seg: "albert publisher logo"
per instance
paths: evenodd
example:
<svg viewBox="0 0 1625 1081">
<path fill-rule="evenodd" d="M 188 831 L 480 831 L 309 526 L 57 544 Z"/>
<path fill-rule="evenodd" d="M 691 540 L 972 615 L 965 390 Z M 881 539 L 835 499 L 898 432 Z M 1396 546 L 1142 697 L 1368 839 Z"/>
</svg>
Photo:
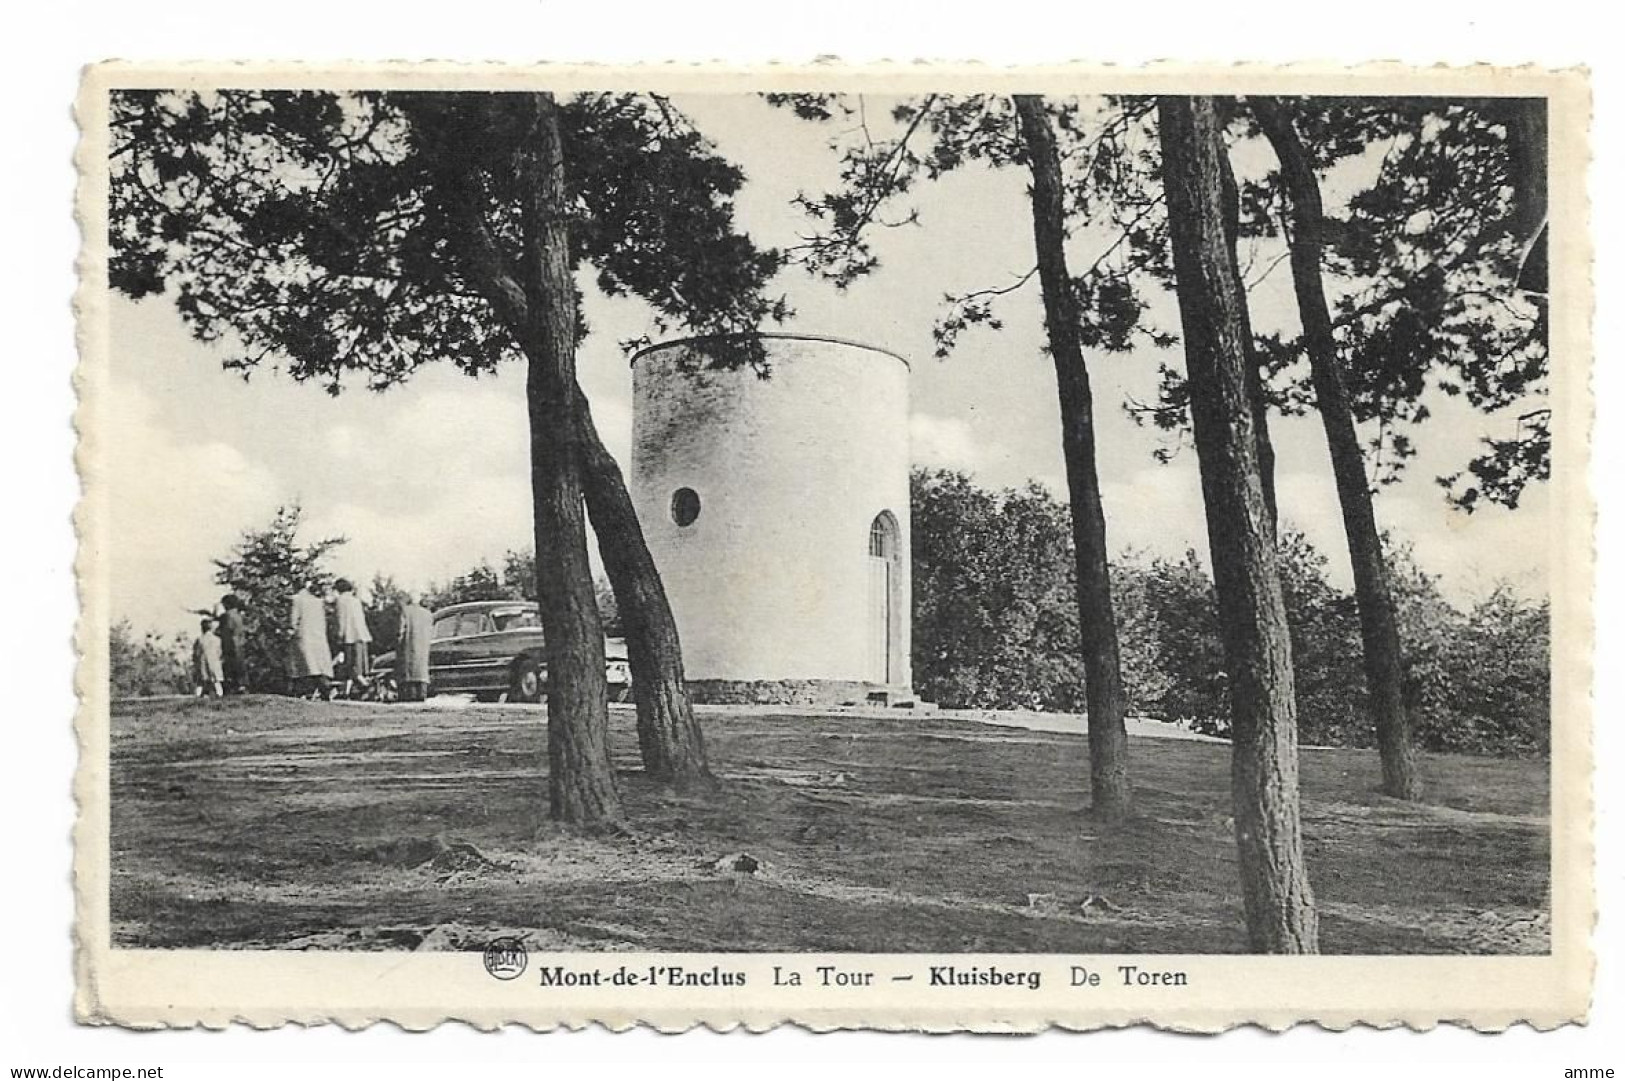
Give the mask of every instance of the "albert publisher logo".
<svg viewBox="0 0 1625 1081">
<path fill-rule="evenodd" d="M 513 980 L 522 975 L 528 965 L 528 954 L 524 946 L 517 938 L 500 938 L 492 941 L 485 949 L 483 956 L 484 966 L 489 974 L 498 980 Z"/>
</svg>

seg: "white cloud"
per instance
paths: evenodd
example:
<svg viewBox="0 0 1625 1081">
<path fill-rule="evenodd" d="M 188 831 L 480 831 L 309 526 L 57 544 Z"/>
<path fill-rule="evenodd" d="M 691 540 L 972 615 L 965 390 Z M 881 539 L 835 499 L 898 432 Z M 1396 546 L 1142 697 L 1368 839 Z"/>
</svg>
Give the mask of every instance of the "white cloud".
<svg viewBox="0 0 1625 1081">
<path fill-rule="evenodd" d="M 630 471 L 633 418 L 630 402 L 623 398 L 611 398 L 607 397 L 594 397 L 592 405 L 592 416 L 601 438 L 607 448 L 620 464 L 624 474 Z"/>
<path fill-rule="evenodd" d="M 335 572 L 365 583 L 376 573 L 387 573 L 408 588 L 419 589 L 435 581 L 445 581 L 485 559 L 500 567 L 501 557 L 509 550 L 528 548 L 532 542 L 532 503 L 527 478 L 474 477 L 461 484 L 445 487 L 440 498 L 409 511 L 383 511 L 357 502 L 312 508 L 308 519 L 311 537 L 342 534 L 348 542 L 334 551 L 330 563 Z"/>
<path fill-rule="evenodd" d="M 915 463 L 926 466 L 958 470 L 974 474 L 985 463 L 984 449 L 975 436 L 970 425 L 966 420 L 916 412 L 910 418 L 911 457 Z"/>
<path fill-rule="evenodd" d="M 1206 559 L 1205 513 L 1193 454 L 1166 465 L 1147 465 L 1125 479 L 1103 482 L 1101 488 L 1106 521 L 1108 550 L 1114 553 L 1132 549 L 1175 560 L 1194 547 Z"/>
<path fill-rule="evenodd" d="M 1282 529 L 1302 533 L 1327 560 L 1327 574 L 1332 583 L 1342 588 L 1352 588 L 1352 572 L 1338 497 L 1328 461 L 1323 472 L 1279 472 L 1277 476 L 1277 497 Z"/>
<path fill-rule="evenodd" d="M 1492 504 L 1470 514 L 1449 507 L 1441 489 L 1383 490 L 1377 497 L 1378 526 L 1390 529 L 1400 538 L 1412 542 L 1419 566 L 1440 576 L 1445 594 L 1457 603 L 1468 603 L 1484 595 L 1498 583 L 1505 581 L 1527 596 L 1545 596 L 1548 589 L 1551 512 L 1547 485 L 1533 485 L 1525 492 L 1516 512 Z"/>
<path fill-rule="evenodd" d="M 195 619 L 188 609 L 211 607 L 221 591 L 213 583 L 212 558 L 226 554 L 246 523 L 268 518 L 275 505 L 275 475 L 248 460 L 235 447 L 216 441 L 187 444 L 155 422 L 156 406 L 142 391 L 115 381 L 108 385 L 102 477 L 108 520 L 111 615 L 113 619 L 130 618 L 143 628 L 167 632 L 189 628 Z"/>
<path fill-rule="evenodd" d="M 334 571 L 363 582 L 382 571 L 412 589 L 452 577 L 484 559 L 498 565 L 507 551 L 533 545 L 528 426 L 522 368 L 505 369 L 496 376 L 472 379 L 445 365 L 426 368 L 406 384 L 381 395 L 355 389 L 333 398 L 267 371 L 247 383 L 219 371 L 219 355 L 190 338 L 166 304 L 117 302 L 113 306 L 115 350 L 97 447 L 109 502 L 113 615 L 166 633 L 195 626 L 188 609 L 207 607 L 219 597 L 212 560 L 226 556 L 244 531 L 268 523 L 277 505 L 298 502 L 305 511 L 305 541 L 338 534 L 349 539 L 329 557 Z M 624 464 L 630 441 L 629 372 L 618 354 L 584 372 L 604 441 Z"/>
</svg>

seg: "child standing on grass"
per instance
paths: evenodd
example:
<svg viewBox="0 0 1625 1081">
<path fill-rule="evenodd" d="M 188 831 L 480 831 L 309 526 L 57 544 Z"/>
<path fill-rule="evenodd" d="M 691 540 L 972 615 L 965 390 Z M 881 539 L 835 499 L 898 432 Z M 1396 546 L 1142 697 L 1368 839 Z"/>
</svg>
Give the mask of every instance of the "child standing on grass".
<svg viewBox="0 0 1625 1081">
<path fill-rule="evenodd" d="M 206 616 L 200 623 L 200 633 L 193 646 L 193 665 L 194 691 L 195 696 L 220 697 L 223 692 L 222 640 L 214 633 L 215 620 Z"/>
</svg>

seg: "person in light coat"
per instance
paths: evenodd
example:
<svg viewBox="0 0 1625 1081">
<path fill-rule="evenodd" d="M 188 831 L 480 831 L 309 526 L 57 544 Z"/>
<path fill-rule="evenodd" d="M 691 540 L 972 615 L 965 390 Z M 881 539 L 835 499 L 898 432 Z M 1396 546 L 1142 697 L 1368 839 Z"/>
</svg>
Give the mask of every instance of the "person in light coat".
<svg viewBox="0 0 1625 1081">
<path fill-rule="evenodd" d="M 365 610 L 349 580 L 341 578 L 334 584 L 337 596 L 335 604 L 338 633 L 345 659 L 346 675 L 342 696 L 346 698 L 350 697 L 353 689 L 358 688 L 364 691 L 370 684 L 370 645 L 372 638 L 368 625 Z"/>
<path fill-rule="evenodd" d="M 193 646 L 193 672 L 194 694 L 209 697 L 218 697 L 222 695 L 223 674 L 221 640 L 214 632 L 215 620 L 205 617 L 200 622 L 200 633 Z"/>
<path fill-rule="evenodd" d="M 328 696 L 333 676 L 332 653 L 327 634 L 325 607 L 321 599 L 311 592 L 310 583 L 302 584 L 292 598 L 290 617 L 292 636 L 290 672 L 294 693 L 308 696 L 314 694 L 324 698 Z"/>
<path fill-rule="evenodd" d="M 403 597 L 400 604 L 395 671 L 401 701 L 416 702 L 424 701 L 430 678 L 430 648 L 433 632 L 432 616 L 429 610 L 409 597 Z"/>
</svg>

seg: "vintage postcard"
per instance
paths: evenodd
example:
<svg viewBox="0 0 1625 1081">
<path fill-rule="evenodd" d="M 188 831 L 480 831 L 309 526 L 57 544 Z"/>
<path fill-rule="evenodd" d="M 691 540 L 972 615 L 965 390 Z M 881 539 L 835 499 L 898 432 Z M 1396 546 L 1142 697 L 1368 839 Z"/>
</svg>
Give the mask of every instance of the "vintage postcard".
<svg viewBox="0 0 1625 1081">
<path fill-rule="evenodd" d="M 1554 1026 L 1586 1018 L 1592 981 L 1591 640 L 1589 90 L 1583 73 L 1481 68 L 560 67 L 104 63 L 87 70 L 81 94 L 80 551 L 77 1017 L 136 1028 L 334 1023 L 717 1026 L 1013 1031 L 1136 1024 L 1209 1032 L 1244 1024 Z"/>
</svg>

